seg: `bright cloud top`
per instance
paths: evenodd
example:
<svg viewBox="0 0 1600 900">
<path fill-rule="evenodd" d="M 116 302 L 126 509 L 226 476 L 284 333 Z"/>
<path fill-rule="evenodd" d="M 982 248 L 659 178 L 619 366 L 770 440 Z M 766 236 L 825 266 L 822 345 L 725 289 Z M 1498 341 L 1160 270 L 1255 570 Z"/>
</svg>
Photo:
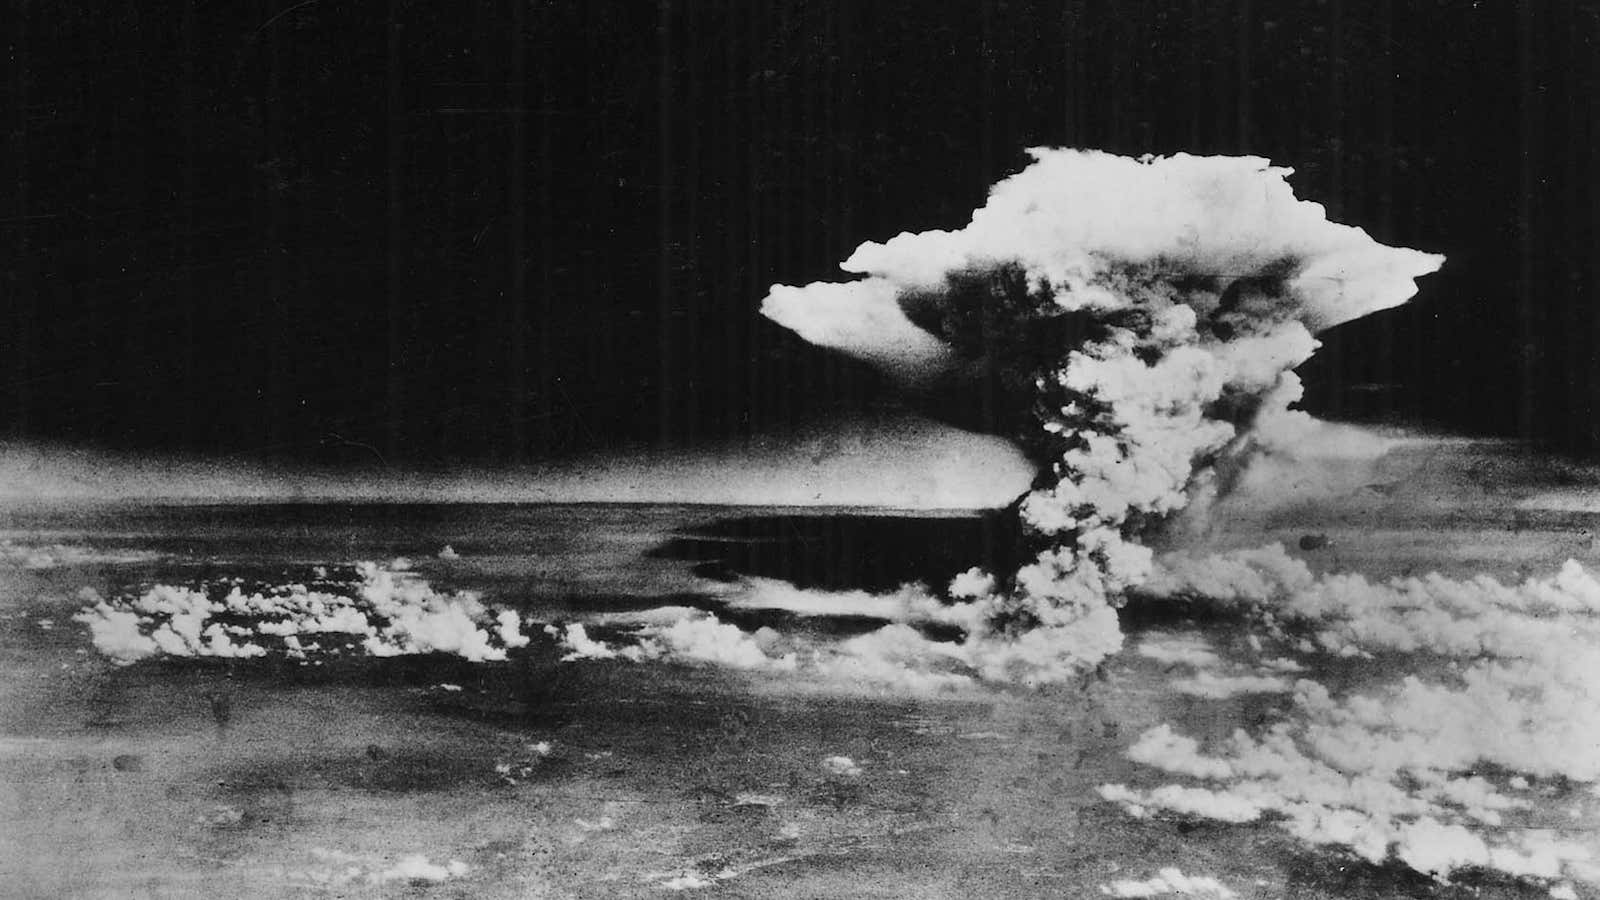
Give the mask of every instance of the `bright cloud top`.
<svg viewBox="0 0 1600 900">
<path fill-rule="evenodd" d="M 1092 151 L 1034 149 L 1032 166 L 998 184 L 962 230 L 907 234 L 859 247 L 842 267 L 866 277 L 851 283 L 772 288 L 762 313 L 816 343 L 862 357 L 925 386 L 966 377 L 998 390 L 993 427 L 1017 442 L 1042 471 L 1017 509 L 1034 556 L 1012 572 L 970 573 L 952 594 L 985 610 L 983 624 L 970 639 L 1055 644 L 1056 660 L 1032 651 L 985 670 L 985 677 L 1033 683 L 1056 680 L 1119 649 L 1120 640 L 1073 641 L 1067 633 L 1099 633 L 1107 626 L 1106 606 L 1150 575 L 1151 554 L 1138 540 L 1145 529 L 1236 481 L 1245 458 L 1301 441 L 1311 426 L 1306 415 L 1289 410 L 1302 391 L 1292 370 L 1316 351 L 1315 331 L 1403 302 L 1416 292 L 1415 279 L 1439 268 L 1442 257 L 1379 244 L 1358 228 L 1328 222 L 1322 206 L 1294 198 L 1285 170 L 1258 158 L 1192 157 L 1130 159 Z"/>
<path fill-rule="evenodd" d="M 867 277 L 850 283 L 815 283 L 802 288 L 773 286 L 762 313 L 811 341 L 872 361 L 910 369 L 943 360 L 950 351 L 910 322 L 898 304 L 906 290 L 940 287 L 948 273 L 1018 261 L 1033 281 L 1049 282 L 1063 307 L 1123 306 L 1127 300 L 1102 283 L 1107 260 L 1160 261 L 1174 271 L 1250 277 L 1268 262 L 1295 261 L 1289 287 L 1307 327 L 1314 332 L 1403 302 L 1415 293 L 1414 279 L 1437 270 L 1443 257 L 1379 244 L 1359 228 L 1329 222 L 1321 204 L 1297 199 L 1286 180 L 1293 171 L 1257 157 L 1173 157 L 1136 159 L 1095 151 L 1032 148 L 1033 165 L 995 185 L 985 203 L 962 230 L 904 233 L 883 243 L 864 242 L 840 268 Z"/>
</svg>

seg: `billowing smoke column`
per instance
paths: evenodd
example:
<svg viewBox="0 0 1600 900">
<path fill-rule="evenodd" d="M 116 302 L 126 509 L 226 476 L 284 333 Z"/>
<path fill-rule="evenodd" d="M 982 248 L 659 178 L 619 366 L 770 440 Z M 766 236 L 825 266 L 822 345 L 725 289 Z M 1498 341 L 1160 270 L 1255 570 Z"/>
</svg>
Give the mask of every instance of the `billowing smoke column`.
<svg viewBox="0 0 1600 900">
<path fill-rule="evenodd" d="M 1075 664 L 1092 664 L 1121 645 L 1110 601 L 1148 577 L 1152 555 L 1137 539 L 1153 523 L 1222 486 L 1241 458 L 1310 424 L 1304 414 L 1288 410 L 1302 391 L 1293 370 L 1318 348 L 1315 332 L 1406 301 L 1416 292 L 1415 278 L 1436 271 L 1443 257 L 1378 244 L 1360 229 L 1329 222 L 1320 204 L 1295 199 L 1285 170 L 1258 158 L 1176 156 L 1136 159 L 1089 151 L 1033 149 L 1033 164 L 997 184 L 965 229 L 910 234 L 860 246 L 842 267 L 862 280 L 772 288 L 761 311 L 814 343 L 871 361 L 922 391 L 976 381 L 987 393 L 988 426 L 1011 436 L 1042 466 L 1034 488 L 1017 505 L 1031 557 L 1013 573 L 963 575 L 949 592 L 983 609 L 981 643 L 1016 637 L 1042 648 L 1041 634 L 1070 630 L 1074 638 L 1058 642 Z M 1029 654 L 1008 654 L 1002 677 L 1046 681 L 1073 668 Z"/>
</svg>

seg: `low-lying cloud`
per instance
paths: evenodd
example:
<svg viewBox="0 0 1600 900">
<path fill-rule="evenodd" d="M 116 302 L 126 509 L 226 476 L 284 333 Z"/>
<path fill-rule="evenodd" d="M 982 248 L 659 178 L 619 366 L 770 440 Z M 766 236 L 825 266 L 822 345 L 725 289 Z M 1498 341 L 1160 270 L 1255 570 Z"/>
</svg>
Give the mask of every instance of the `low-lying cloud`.
<svg viewBox="0 0 1600 900">
<path fill-rule="evenodd" d="M 505 660 L 507 651 L 530 643 L 515 610 L 490 611 L 473 592 L 441 593 L 413 573 L 368 562 L 358 564 L 342 576 L 324 577 L 310 584 L 296 583 L 245 590 L 238 581 L 192 585 L 158 584 L 107 599 L 87 588 L 79 596 L 86 606 L 73 619 L 87 626 L 96 649 L 114 662 L 125 665 L 155 656 L 188 657 L 259 658 L 271 654 L 306 662 L 345 654 L 381 657 L 423 653 L 448 653 L 476 662 Z"/>
<path fill-rule="evenodd" d="M 1541 881 L 1561 892 L 1570 880 L 1600 885 L 1600 854 L 1589 839 L 1600 815 L 1592 788 L 1600 770 L 1600 580 L 1571 560 L 1553 574 L 1510 585 L 1485 576 L 1460 581 L 1439 575 L 1372 581 L 1354 574 L 1315 575 L 1279 545 L 1212 555 L 1173 554 L 1158 560 L 1153 577 L 1140 588 L 1146 602 L 1184 603 L 1236 615 L 1250 622 L 1262 652 L 1290 652 L 1309 660 L 1370 659 L 1357 678 L 1295 680 L 1289 713 L 1257 731 L 1241 729 L 1210 747 L 1163 724 L 1144 732 L 1127 752 L 1131 760 L 1190 781 L 1145 788 L 1105 784 L 1100 794 L 1137 817 L 1162 813 L 1235 822 L 1270 820 L 1308 844 L 1338 846 L 1372 863 L 1394 860 L 1443 880 L 1463 870 L 1488 870 Z"/>
</svg>

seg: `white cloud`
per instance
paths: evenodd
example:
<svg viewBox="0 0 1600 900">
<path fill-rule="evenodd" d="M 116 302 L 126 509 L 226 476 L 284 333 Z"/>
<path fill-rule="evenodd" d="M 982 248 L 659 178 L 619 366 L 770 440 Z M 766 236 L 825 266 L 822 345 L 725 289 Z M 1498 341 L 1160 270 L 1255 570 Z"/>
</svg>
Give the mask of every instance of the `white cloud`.
<svg viewBox="0 0 1600 900">
<path fill-rule="evenodd" d="M 750 634 L 709 614 L 692 611 L 669 623 L 652 622 L 635 628 L 615 645 L 591 639 L 582 622 L 545 628 L 559 640 L 565 661 L 593 659 L 661 660 L 773 672 L 794 672 L 815 677 L 819 685 L 839 689 L 934 693 L 963 689 L 980 681 L 1027 684 L 1058 683 L 1081 675 L 1085 659 L 1098 660 L 1118 649 L 1122 639 L 1114 610 L 1103 604 L 1086 608 L 1079 619 L 1036 628 L 1013 639 L 979 632 L 955 641 L 931 639 L 909 625 L 897 622 L 841 641 L 815 640 L 765 629 Z M 970 622 L 972 614 L 958 606 L 941 618 Z M 822 604 L 835 603 L 837 598 L 823 598 Z"/>
<path fill-rule="evenodd" d="M 1172 689 L 1181 694 L 1212 699 L 1224 699 L 1246 694 L 1281 693 L 1292 691 L 1292 685 L 1287 680 L 1277 677 L 1253 675 L 1220 675 L 1203 671 L 1191 677 L 1176 679 L 1170 682 Z"/>
<path fill-rule="evenodd" d="M 359 563 L 346 592 L 313 591 L 298 583 L 247 594 L 236 585 L 224 596 L 214 600 L 207 587 L 156 584 L 139 593 L 105 600 L 90 590 L 80 597 L 86 605 L 73 619 L 88 626 L 95 648 L 119 665 L 154 656 L 261 657 L 277 651 L 299 660 L 324 649 L 322 643 L 301 641 L 303 635 L 326 634 L 349 635 L 366 653 L 375 656 L 436 652 L 455 654 L 472 661 L 504 660 L 506 649 L 528 645 L 517 612 L 505 609 L 493 616 L 473 593 L 438 593 L 425 581 L 410 573 Z"/>
<path fill-rule="evenodd" d="M 716 882 L 695 873 L 684 873 L 672 877 L 660 883 L 663 888 L 675 891 L 697 889 L 713 886 Z"/>
<path fill-rule="evenodd" d="M 964 627 L 976 627 L 982 622 L 983 612 L 975 604 L 946 604 L 931 595 L 924 585 L 908 584 L 892 592 L 877 594 L 859 590 L 845 591 L 829 591 L 801 588 L 782 580 L 752 576 L 745 578 L 733 589 L 718 596 L 730 608 L 743 610 L 760 609 L 781 610 L 803 616 L 857 616 L 882 619 L 889 622 L 949 624 Z"/>
<path fill-rule="evenodd" d="M 503 610 L 496 614 L 496 620 L 498 624 L 497 635 L 504 646 L 509 649 L 513 649 L 526 646 L 530 643 L 530 639 L 522 630 L 522 623 L 519 615 L 515 610 Z"/>
<path fill-rule="evenodd" d="M 129 457 L 69 447 L 9 443 L 0 447 L 0 499 L 8 502 L 69 501 L 89 502 L 148 501 L 183 503 L 256 502 L 264 500 L 439 503 L 570 502 L 705 503 L 802 506 L 868 506 L 911 509 L 968 509 L 1001 507 L 1027 488 L 1035 470 L 1019 450 L 1003 437 L 972 433 L 905 412 L 884 412 L 793 428 L 719 444 L 704 444 L 691 451 L 614 451 L 565 462 L 521 467 L 457 468 L 444 472 L 400 471 L 364 477 L 333 469 L 267 467 L 193 459 Z M 23 565 L 34 552 L 43 566 L 80 562 L 50 547 L 19 548 L 15 560 L 0 546 L 0 565 Z M 121 561 L 132 555 L 97 552 L 83 562 Z"/>
<path fill-rule="evenodd" d="M 139 627 L 143 621 L 137 612 L 116 608 L 95 597 L 95 604 L 74 616 L 74 620 L 88 625 L 92 640 L 99 651 L 119 664 L 127 664 L 160 652 L 157 643 Z"/>
<path fill-rule="evenodd" d="M 823 760 L 822 768 L 830 774 L 845 777 L 858 777 L 862 771 L 859 765 L 847 756 L 832 756 Z"/>
<path fill-rule="evenodd" d="M 311 850 L 318 863 L 282 872 L 283 877 L 292 882 L 326 888 L 341 888 L 362 882 L 372 885 L 383 885 L 395 882 L 437 883 L 469 875 L 470 868 L 466 863 L 453 859 L 441 864 L 433 863 L 427 855 L 419 853 L 409 854 L 392 861 L 318 847 Z"/>
<path fill-rule="evenodd" d="M 911 323 L 898 304 L 899 286 L 887 279 L 873 278 L 849 283 L 814 283 L 800 289 L 773 284 L 761 310 L 764 315 L 817 345 L 833 348 L 873 363 L 912 383 L 927 381 L 955 363 L 952 352 L 939 340 Z"/>
<path fill-rule="evenodd" d="M 623 659 L 635 662 L 646 660 L 712 665 L 744 670 L 793 671 L 798 665 L 794 653 L 780 653 L 768 633 L 750 634 L 709 614 L 690 610 L 687 614 L 668 622 L 644 624 L 627 637 L 630 642 L 615 646 L 591 639 L 583 623 L 570 623 L 561 628 L 547 626 L 545 631 L 557 637 L 563 650 L 562 662 L 586 659 Z"/>
<path fill-rule="evenodd" d="M 1101 887 L 1102 893 L 1119 898 L 1137 898 L 1154 897 L 1174 894 L 1188 896 L 1209 897 L 1227 900 L 1238 895 L 1215 878 L 1204 876 L 1187 876 L 1175 867 L 1161 868 L 1157 875 L 1147 880 L 1120 880 Z"/>
<path fill-rule="evenodd" d="M 749 635 L 734 625 L 720 621 L 714 616 L 707 616 L 683 619 L 669 626 L 645 629 L 646 639 L 659 645 L 663 658 L 679 661 L 712 664 L 738 669 L 793 670 L 797 664 L 795 654 L 769 655 L 764 649 L 758 635 Z"/>
<path fill-rule="evenodd" d="M 1329 222 L 1321 205 L 1295 199 L 1284 170 L 1258 158 L 1176 156 L 1134 159 L 1090 151 L 1032 149 L 1033 164 L 996 185 L 966 226 L 863 243 L 842 265 L 863 280 L 771 289 L 762 310 L 811 342 L 860 357 L 913 382 L 946 368 L 964 340 L 991 348 L 997 334 L 1055 327 L 1065 311 L 1095 322 L 1078 344 L 1061 346 L 1057 357 L 1017 361 L 1035 376 L 1026 398 L 1035 410 L 1035 451 L 1048 459 L 1050 480 L 1029 492 L 1019 508 L 1023 522 L 1042 550 L 1007 580 L 972 571 L 957 578 L 951 593 L 982 605 L 987 627 L 971 630 L 972 662 L 983 679 L 1040 682 L 1092 667 L 1121 644 L 1102 635 L 1103 619 L 1091 611 L 1150 575 L 1151 553 L 1136 542 L 1141 523 L 1174 514 L 1221 484 L 1210 468 L 1223 460 L 1236 469 L 1252 454 L 1290 452 L 1308 445 L 1316 424 L 1289 409 L 1302 392 L 1292 369 L 1314 354 L 1316 331 L 1407 300 L 1416 290 L 1415 279 L 1439 267 L 1439 256 L 1380 245 L 1359 229 Z M 1021 650 L 997 651 L 984 638 L 1015 635 L 1019 623 L 1094 634 L 1045 666 Z M 975 315 L 968 297 L 952 286 L 962 279 L 1014 272 L 1025 282 L 1026 300 L 1009 297 Z M 902 301 L 931 306 L 949 333 L 922 334 L 899 307 Z M 1058 634 L 1048 642 L 1059 651 L 1071 643 Z M 991 329 L 993 315 L 1011 317 Z"/>
<path fill-rule="evenodd" d="M 1120 803 L 1137 817 L 1142 817 L 1151 809 L 1160 809 L 1183 815 L 1234 823 L 1252 822 L 1260 818 L 1266 808 L 1257 800 L 1234 791 L 1170 784 L 1146 791 L 1133 790 L 1120 785 L 1106 785 L 1101 788 L 1101 797 Z"/>
<path fill-rule="evenodd" d="M 470 868 L 462 861 L 452 860 L 445 864 L 433 864 L 424 854 L 412 854 L 402 858 L 389 868 L 370 873 L 367 877 L 369 881 L 380 884 L 396 880 L 438 882 L 465 876 Z"/>
<path fill-rule="evenodd" d="M 1413 279 L 1437 269 L 1440 257 L 1379 245 L 1359 229 L 1328 222 L 1320 204 L 1295 199 L 1286 179 L 1290 171 L 1254 157 L 1196 157 L 1183 154 L 1144 161 L 1092 151 L 1033 149 L 1034 164 L 993 187 L 987 203 L 963 230 L 902 234 L 884 243 L 865 243 L 842 265 L 845 270 L 880 278 L 900 287 L 937 285 L 946 273 L 992 260 L 1020 259 L 1032 276 L 1085 290 L 1100 259 L 1168 260 L 1176 267 L 1218 272 L 1251 272 L 1265 260 L 1303 260 L 1294 285 L 1312 320 L 1323 328 L 1405 301 L 1415 290 Z M 826 308 L 846 305 L 829 294 L 807 303 L 819 330 L 825 321 L 841 333 L 858 335 L 842 312 Z"/>
<path fill-rule="evenodd" d="M 144 562 L 158 559 L 160 555 L 149 551 L 127 550 L 113 551 L 78 545 L 49 544 L 45 545 L 17 544 L 11 540 L 0 541 L 0 565 L 35 570 L 53 569 L 57 567 Z"/>
<path fill-rule="evenodd" d="M 1220 663 L 1220 659 L 1206 640 L 1197 635 L 1174 635 L 1153 632 L 1142 635 L 1136 647 L 1137 654 L 1166 665 L 1184 665 L 1200 668 L 1216 666 Z"/>
<path fill-rule="evenodd" d="M 1443 880 L 1464 869 L 1486 869 L 1560 888 L 1573 882 L 1600 883 L 1597 848 L 1570 835 L 1600 827 L 1580 792 L 1540 792 L 1540 783 L 1592 784 L 1600 778 L 1600 581 L 1572 560 L 1553 574 L 1510 585 L 1491 578 L 1452 579 L 1438 574 L 1374 581 L 1352 574 L 1315 575 L 1278 545 L 1206 556 L 1177 554 L 1162 557 L 1142 591 L 1149 598 L 1176 598 L 1235 612 L 1310 655 L 1371 657 L 1360 678 L 1336 688 L 1309 679 L 1296 682 L 1291 711 L 1258 735 L 1241 730 L 1208 748 L 1164 725 L 1146 731 L 1128 752 L 1131 759 L 1170 774 L 1210 782 L 1204 789 L 1176 784 L 1150 789 L 1119 788 L 1103 795 L 1139 817 L 1162 811 L 1237 821 L 1244 803 L 1272 813 L 1278 825 L 1308 843 L 1341 846 L 1374 863 L 1392 859 Z M 1543 826 L 1553 817 L 1575 825 L 1565 836 Z M 1283 672 L 1301 667 L 1274 660 L 1269 668 Z"/>
</svg>

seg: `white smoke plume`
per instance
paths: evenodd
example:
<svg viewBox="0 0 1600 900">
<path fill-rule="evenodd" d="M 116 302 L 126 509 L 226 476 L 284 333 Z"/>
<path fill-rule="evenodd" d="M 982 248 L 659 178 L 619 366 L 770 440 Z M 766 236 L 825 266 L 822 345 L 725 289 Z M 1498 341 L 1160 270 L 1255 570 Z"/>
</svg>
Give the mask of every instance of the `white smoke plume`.
<svg viewBox="0 0 1600 900">
<path fill-rule="evenodd" d="M 862 280 L 771 289 L 762 313 L 813 342 L 874 362 L 921 389 L 966 379 L 996 388 L 997 422 L 1043 469 L 1018 509 L 1036 556 L 1013 572 L 994 573 L 985 590 L 958 598 L 984 607 L 984 622 L 967 643 L 982 650 L 982 677 L 1025 682 L 1055 681 L 1121 647 L 1117 637 L 1081 640 L 1072 633 L 1117 631 L 1106 605 L 1150 574 L 1151 554 L 1137 539 L 1148 526 L 1221 487 L 1257 439 L 1305 431 L 1305 416 L 1288 408 L 1301 394 L 1293 369 L 1313 354 L 1318 330 L 1403 302 L 1417 290 L 1413 279 L 1438 269 L 1442 257 L 1380 245 L 1359 229 L 1329 222 L 1321 205 L 1295 199 L 1284 170 L 1258 158 L 1192 157 L 1130 159 L 1097 152 L 1034 148 L 1032 165 L 999 183 L 966 227 L 863 244 L 842 266 Z"/>
</svg>

